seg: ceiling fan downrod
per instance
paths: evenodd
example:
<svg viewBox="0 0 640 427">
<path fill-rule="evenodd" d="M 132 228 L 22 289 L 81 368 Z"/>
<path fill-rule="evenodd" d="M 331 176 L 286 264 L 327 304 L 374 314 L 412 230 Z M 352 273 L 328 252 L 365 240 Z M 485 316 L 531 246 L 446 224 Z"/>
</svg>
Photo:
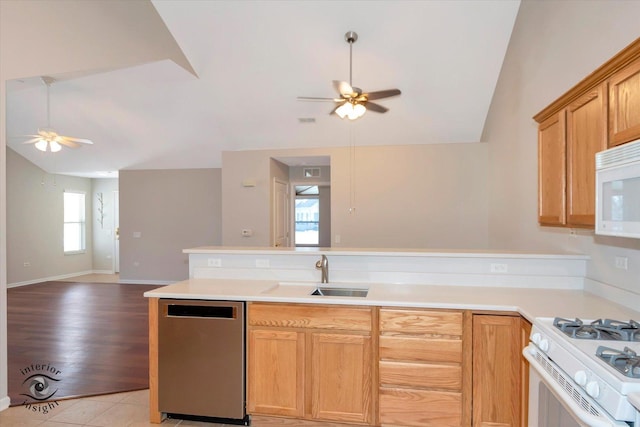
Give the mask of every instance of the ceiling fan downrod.
<svg viewBox="0 0 640 427">
<path fill-rule="evenodd" d="M 350 49 L 350 58 L 349 85 L 352 86 L 352 51 L 353 43 L 357 42 L 358 37 L 357 33 L 353 31 L 348 31 L 345 35 L 345 40 L 349 43 Z"/>
</svg>

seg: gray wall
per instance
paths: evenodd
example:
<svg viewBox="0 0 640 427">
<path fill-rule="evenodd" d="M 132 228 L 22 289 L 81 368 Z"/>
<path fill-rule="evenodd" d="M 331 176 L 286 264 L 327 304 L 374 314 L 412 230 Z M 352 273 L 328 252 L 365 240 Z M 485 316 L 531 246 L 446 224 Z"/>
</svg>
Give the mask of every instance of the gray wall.
<svg viewBox="0 0 640 427">
<path fill-rule="evenodd" d="M 91 237 L 93 230 L 92 201 L 92 179 L 48 174 L 12 150 L 7 147 L 7 280 L 9 284 L 31 283 L 45 279 L 50 279 L 78 273 L 91 272 L 92 268 L 93 250 Z M 63 195 L 65 190 L 85 191 L 86 215 L 86 252 L 82 254 L 65 255 L 63 249 Z"/>
<path fill-rule="evenodd" d="M 120 187 L 120 280 L 131 282 L 157 282 L 178 281 L 188 278 L 188 256 L 181 251 L 185 248 L 207 245 L 219 245 L 221 241 L 221 169 L 190 169 L 188 170 L 144 170 L 120 171 L 119 177 Z M 134 233 L 141 233 L 139 238 L 134 238 Z"/>
<path fill-rule="evenodd" d="M 572 235 L 569 229 L 541 227 L 537 224 L 537 125 L 532 117 L 638 37 L 639 1 L 597 1 L 523 1 L 521 6 L 486 124 L 482 140 L 489 142 L 489 186 L 490 192 L 489 243 L 492 248 L 586 253 L 592 257 L 588 265 L 588 277 L 636 293 L 640 293 L 640 240 L 594 236 L 593 231 L 578 230 Z M 615 269 L 614 262 L 616 256 L 628 257 L 629 270 Z"/>
</svg>

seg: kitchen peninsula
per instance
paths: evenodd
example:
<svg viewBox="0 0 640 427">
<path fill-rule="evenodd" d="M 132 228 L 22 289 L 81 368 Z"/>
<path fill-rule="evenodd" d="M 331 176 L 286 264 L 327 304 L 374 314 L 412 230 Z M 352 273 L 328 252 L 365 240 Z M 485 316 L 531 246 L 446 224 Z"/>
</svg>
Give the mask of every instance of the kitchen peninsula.
<svg viewBox="0 0 640 427">
<path fill-rule="evenodd" d="M 527 342 L 528 328 L 535 317 L 640 318 L 632 295 L 624 306 L 606 298 L 608 289 L 586 278 L 586 255 L 509 252 L 345 249 L 245 248 L 204 247 L 184 250 L 189 254 L 189 279 L 145 293 L 150 303 L 150 372 L 151 422 L 160 422 L 163 416 L 158 407 L 158 302 L 162 299 L 228 301 L 241 301 L 247 303 L 247 412 L 253 416 L 278 416 L 337 423 L 344 422 L 371 425 L 470 425 L 472 418 L 518 426 L 527 409 L 521 398 L 526 395 L 526 368 L 519 354 Z M 367 297 L 310 295 L 320 283 L 321 271 L 315 268 L 322 255 L 327 255 L 330 281 L 323 286 L 367 289 Z M 485 377 L 495 369 L 509 369 L 510 375 Z M 269 369 L 278 357 L 287 361 L 287 365 L 278 365 Z M 494 394 L 495 387 L 507 387 L 507 393 Z M 336 382 L 341 374 L 352 388 Z M 493 354 L 494 348 L 504 349 L 504 355 Z M 288 376 L 277 370 L 286 367 L 291 371 Z M 273 399 L 274 389 L 279 391 L 277 400 Z M 318 375 L 334 371 L 340 375 Z M 257 374 L 269 381 L 257 381 Z M 270 365 L 260 361 L 268 356 Z M 340 360 L 340 366 L 327 365 Z M 343 396 L 356 396 L 346 401 Z M 515 400 L 506 405 L 504 399 Z"/>
</svg>

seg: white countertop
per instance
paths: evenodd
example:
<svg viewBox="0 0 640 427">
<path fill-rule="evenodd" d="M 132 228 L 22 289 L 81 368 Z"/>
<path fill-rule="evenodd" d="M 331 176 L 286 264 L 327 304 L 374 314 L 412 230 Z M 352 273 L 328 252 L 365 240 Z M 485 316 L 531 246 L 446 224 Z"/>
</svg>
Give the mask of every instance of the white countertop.
<svg viewBox="0 0 640 427">
<path fill-rule="evenodd" d="M 640 313 L 581 290 L 489 287 L 445 286 L 394 284 L 332 283 L 328 286 L 368 287 L 369 291 L 367 298 L 312 296 L 310 294 L 317 284 L 301 282 L 289 283 L 266 280 L 198 279 L 191 279 L 146 292 L 145 297 L 187 299 L 250 301 L 326 304 L 462 309 L 518 312 L 531 321 L 536 317 L 556 317 L 592 319 L 601 318 L 613 318 L 621 320 L 640 319 Z"/>
</svg>

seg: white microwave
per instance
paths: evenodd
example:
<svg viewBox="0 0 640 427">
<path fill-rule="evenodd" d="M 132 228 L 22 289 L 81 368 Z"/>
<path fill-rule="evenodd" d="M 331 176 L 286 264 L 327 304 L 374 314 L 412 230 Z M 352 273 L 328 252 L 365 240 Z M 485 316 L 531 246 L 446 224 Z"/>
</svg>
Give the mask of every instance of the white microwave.
<svg viewBox="0 0 640 427">
<path fill-rule="evenodd" d="M 640 140 L 639 140 L 596 153 L 596 164 L 595 233 L 601 235 L 617 236 L 632 238 L 640 238 Z"/>
</svg>

